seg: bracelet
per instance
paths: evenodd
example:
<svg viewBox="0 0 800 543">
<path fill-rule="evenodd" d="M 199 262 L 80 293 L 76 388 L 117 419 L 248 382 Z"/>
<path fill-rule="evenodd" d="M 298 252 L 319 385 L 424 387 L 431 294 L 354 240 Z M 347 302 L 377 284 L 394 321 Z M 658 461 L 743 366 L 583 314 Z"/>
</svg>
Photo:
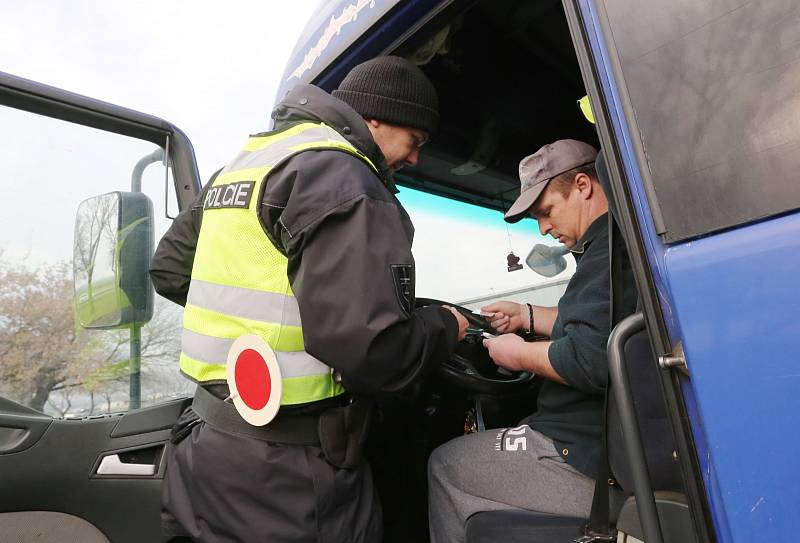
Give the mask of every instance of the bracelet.
<svg viewBox="0 0 800 543">
<path fill-rule="evenodd" d="M 530 335 L 534 335 L 534 322 L 532 305 L 530 303 L 526 303 L 527 307 L 528 307 L 529 317 L 529 325 L 528 334 Z"/>
</svg>

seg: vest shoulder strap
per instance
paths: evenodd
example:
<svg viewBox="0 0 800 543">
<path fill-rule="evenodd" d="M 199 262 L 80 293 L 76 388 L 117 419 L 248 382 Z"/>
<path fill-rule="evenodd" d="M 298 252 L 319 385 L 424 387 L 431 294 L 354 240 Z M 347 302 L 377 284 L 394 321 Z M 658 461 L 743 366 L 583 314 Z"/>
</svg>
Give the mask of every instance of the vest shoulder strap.
<svg viewBox="0 0 800 543">
<path fill-rule="evenodd" d="M 240 153 L 223 171 L 221 176 L 237 171 L 266 168 L 271 169 L 281 162 L 298 153 L 309 150 L 326 149 L 332 149 L 344 151 L 366 162 L 373 171 L 378 175 L 378 170 L 374 163 L 343 136 L 333 129 L 323 123 L 316 123 L 307 121 L 291 125 L 275 131 L 250 137 Z"/>
</svg>

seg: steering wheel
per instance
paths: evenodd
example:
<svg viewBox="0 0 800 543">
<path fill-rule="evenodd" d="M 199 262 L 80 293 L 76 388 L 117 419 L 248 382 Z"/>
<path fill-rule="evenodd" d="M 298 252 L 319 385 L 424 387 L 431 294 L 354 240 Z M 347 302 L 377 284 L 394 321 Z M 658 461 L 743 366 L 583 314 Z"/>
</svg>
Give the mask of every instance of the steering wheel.
<svg viewBox="0 0 800 543">
<path fill-rule="evenodd" d="M 495 395 L 506 395 L 522 389 L 532 381 L 534 374 L 527 372 L 510 372 L 496 365 L 489 355 L 487 349 L 482 345 L 483 332 L 496 333 L 486 318 L 476 314 L 470 310 L 452 303 L 428 298 L 416 298 L 416 307 L 435 306 L 451 306 L 460 312 L 468 322 L 466 339 L 459 343 L 449 360 L 442 362 L 439 367 L 439 373 L 444 380 L 468 392 Z"/>
</svg>

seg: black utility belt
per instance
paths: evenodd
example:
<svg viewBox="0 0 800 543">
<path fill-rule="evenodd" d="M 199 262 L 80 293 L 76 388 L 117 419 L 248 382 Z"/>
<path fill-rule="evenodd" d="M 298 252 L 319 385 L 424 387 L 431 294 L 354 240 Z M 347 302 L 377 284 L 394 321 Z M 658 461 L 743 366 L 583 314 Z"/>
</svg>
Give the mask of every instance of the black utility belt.
<svg viewBox="0 0 800 543">
<path fill-rule="evenodd" d="M 192 404 L 193 411 L 206 423 L 220 430 L 243 435 L 265 441 L 299 445 L 320 445 L 318 430 L 319 419 L 320 415 L 283 415 L 279 414 L 268 424 L 264 426 L 254 426 L 244 421 L 238 413 L 233 403 L 224 401 L 210 392 L 202 386 L 198 386 Z"/>
<path fill-rule="evenodd" d="M 232 403 L 227 402 L 216 396 L 202 386 L 198 385 L 191 408 L 203 421 L 216 429 L 274 443 L 317 446 L 322 449 L 328 462 L 340 468 L 354 468 L 360 464 L 364 444 L 366 440 L 372 413 L 372 401 L 361 399 L 344 406 L 329 409 L 317 415 L 278 414 L 270 423 L 264 426 L 253 426 L 243 420 Z"/>
</svg>

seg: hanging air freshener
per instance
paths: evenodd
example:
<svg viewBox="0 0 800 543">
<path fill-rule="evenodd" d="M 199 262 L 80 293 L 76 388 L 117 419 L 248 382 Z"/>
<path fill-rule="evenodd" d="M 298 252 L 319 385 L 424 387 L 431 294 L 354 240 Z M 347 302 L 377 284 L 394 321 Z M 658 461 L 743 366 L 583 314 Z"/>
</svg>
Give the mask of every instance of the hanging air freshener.
<svg viewBox="0 0 800 543">
<path fill-rule="evenodd" d="M 507 256 L 507 268 L 508 272 L 511 272 L 520 270 L 524 267 L 520 263 L 520 258 L 515 255 L 513 251 L 512 242 L 512 238 L 510 230 L 506 223 L 506 229 L 507 233 L 510 252 Z"/>
</svg>

